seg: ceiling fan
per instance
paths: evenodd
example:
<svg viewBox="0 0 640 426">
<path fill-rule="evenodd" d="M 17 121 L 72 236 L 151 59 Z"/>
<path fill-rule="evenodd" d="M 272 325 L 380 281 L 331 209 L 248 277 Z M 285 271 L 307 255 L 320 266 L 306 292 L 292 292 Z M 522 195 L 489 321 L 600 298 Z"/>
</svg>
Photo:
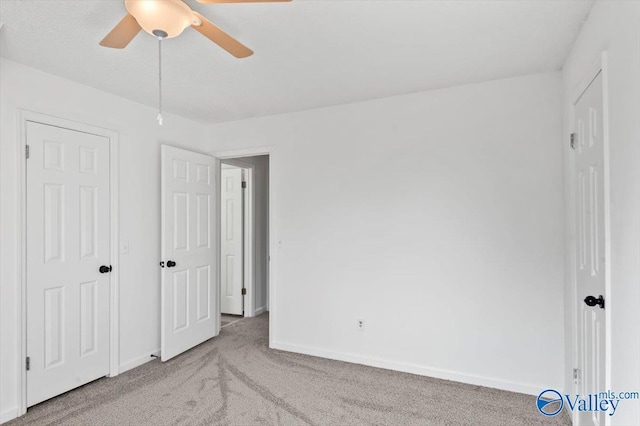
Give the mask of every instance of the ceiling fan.
<svg viewBox="0 0 640 426">
<path fill-rule="evenodd" d="M 181 34 L 183 30 L 190 26 L 237 58 L 246 58 L 254 52 L 220 29 L 200 14 L 194 11 L 182 0 L 124 0 L 127 14 L 99 44 L 103 46 L 120 49 L 126 47 L 135 36 L 143 29 L 148 33 L 159 39 L 173 38 Z M 292 0 L 197 0 L 201 3 L 236 3 L 265 2 L 288 2 Z"/>
</svg>

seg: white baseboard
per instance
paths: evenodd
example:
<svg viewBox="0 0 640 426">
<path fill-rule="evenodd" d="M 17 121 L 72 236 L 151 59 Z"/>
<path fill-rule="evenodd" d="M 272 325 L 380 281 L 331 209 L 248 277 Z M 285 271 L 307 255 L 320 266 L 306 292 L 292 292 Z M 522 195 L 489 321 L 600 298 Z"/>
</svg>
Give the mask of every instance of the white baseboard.
<svg viewBox="0 0 640 426">
<path fill-rule="evenodd" d="M 160 350 L 150 352 L 121 364 L 120 365 L 120 374 L 137 367 L 142 365 L 155 359 L 152 355 L 159 356 Z"/>
<path fill-rule="evenodd" d="M 386 360 L 346 353 L 324 350 L 301 345 L 279 342 L 271 342 L 270 347 L 275 349 L 347 362 L 398 371 L 441 379 L 521 393 L 537 396 L 543 390 L 549 388 L 549 386 L 520 383 L 478 375 L 464 373 L 443 369 L 408 363 Z"/>
<path fill-rule="evenodd" d="M 157 351 L 150 352 L 138 357 L 124 363 L 120 364 L 120 374 L 137 367 L 142 365 L 154 359 L 151 355 L 159 356 L 160 350 L 155 350 Z M 19 409 L 16 407 L 11 409 L 0 412 L 0 424 L 5 423 L 18 417 Z"/>
<path fill-rule="evenodd" d="M 266 306 L 262 306 L 264 307 L 259 308 L 254 311 L 254 316 L 258 316 L 267 311 L 267 307 Z"/>
<path fill-rule="evenodd" d="M 18 407 L 14 407 L 14 408 L 7 410 L 2 411 L 0 414 L 0 424 L 5 423 L 14 419 L 18 417 L 19 410 Z"/>
</svg>

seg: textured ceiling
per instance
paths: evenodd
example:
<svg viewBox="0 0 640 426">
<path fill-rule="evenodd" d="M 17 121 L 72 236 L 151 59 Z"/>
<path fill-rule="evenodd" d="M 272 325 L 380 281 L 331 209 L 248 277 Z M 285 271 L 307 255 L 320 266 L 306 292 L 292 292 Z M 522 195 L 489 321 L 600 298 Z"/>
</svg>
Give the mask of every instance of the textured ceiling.
<svg viewBox="0 0 640 426">
<path fill-rule="evenodd" d="M 315 108 L 480 81 L 559 69 L 593 3 L 589 0 L 495 1 L 413 1 L 295 0 L 291 3 L 205 5 L 190 0 L 188 4 L 255 51 L 251 58 L 237 60 L 189 28 L 178 38 L 165 41 L 163 47 L 164 109 L 199 121 L 213 123 Z M 146 104 L 157 105 L 157 41 L 142 31 L 124 51 L 104 48 L 97 44 L 125 14 L 124 1 L 58 0 L 0 0 L 0 19 L 5 25 L 0 31 L 0 56 Z"/>
</svg>

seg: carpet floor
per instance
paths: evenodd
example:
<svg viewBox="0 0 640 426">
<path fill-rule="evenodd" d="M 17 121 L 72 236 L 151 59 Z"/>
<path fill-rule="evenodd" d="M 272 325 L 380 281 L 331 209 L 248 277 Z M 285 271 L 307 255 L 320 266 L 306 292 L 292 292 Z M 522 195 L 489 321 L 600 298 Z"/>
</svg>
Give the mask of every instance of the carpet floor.
<svg viewBox="0 0 640 426">
<path fill-rule="evenodd" d="M 567 414 L 546 419 L 535 408 L 535 397 L 526 395 L 279 351 L 268 349 L 268 313 L 258 317 L 243 319 L 223 328 L 219 336 L 165 363 L 155 360 L 113 378 L 101 379 L 30 408 L 26 415 L 8 423 L 13 426 L 22 425 L 297 425 L 505 425 L 570 424 Z"/>
<path fill-rule="evenodd" d="M 234 323 L 242 319 L 243 317 L 242 315 L 238 315 L 222 314 L 221 317 L 221 327 L 224 327 Z"/>
</svg>

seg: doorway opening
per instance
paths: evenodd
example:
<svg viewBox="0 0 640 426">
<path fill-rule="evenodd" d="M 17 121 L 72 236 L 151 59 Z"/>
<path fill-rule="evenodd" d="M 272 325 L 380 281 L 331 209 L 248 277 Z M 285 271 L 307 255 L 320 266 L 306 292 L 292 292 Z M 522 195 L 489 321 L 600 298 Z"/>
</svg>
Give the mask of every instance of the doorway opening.
<svg viewBox="0 0 640 426">
<path fill-rule="evenodd" d="M 269 155 L 256 155 L 220 159 L 219 200 L 220 226 L 219 240 L 221 328 L 232 324 L 244 317 L 252 317 L 260 315 L 268 311 L 269 281 Z"/>
<path fill-rule="evenodd" d="M 223 327 L 240 318 L 261 315 L 269 309 L 267 300 L 275 295 L 268 290 L 271 270 L 269 266 L 269 156 L 263 155 L 269 151 L 204 154 L 179 148 L 163 145 L 161 149 L 161 270 L 161 360 L 166 361 L 218 335 Z M 230 300 L 225 300 L 224 313 L 238 317 L 222 318 L 222 296 Z M 243 169 L 246 180 L 246 188 L 242 189 Z M 223 279 L 230 284 L 222 291 Z M 228 216 L 222 225 L 221 212 Z M 223 256 L 221 250 L 226 245 L 230 246 Z M 223 165 L 226 179 L 223 183 Z"/>
</svg>

